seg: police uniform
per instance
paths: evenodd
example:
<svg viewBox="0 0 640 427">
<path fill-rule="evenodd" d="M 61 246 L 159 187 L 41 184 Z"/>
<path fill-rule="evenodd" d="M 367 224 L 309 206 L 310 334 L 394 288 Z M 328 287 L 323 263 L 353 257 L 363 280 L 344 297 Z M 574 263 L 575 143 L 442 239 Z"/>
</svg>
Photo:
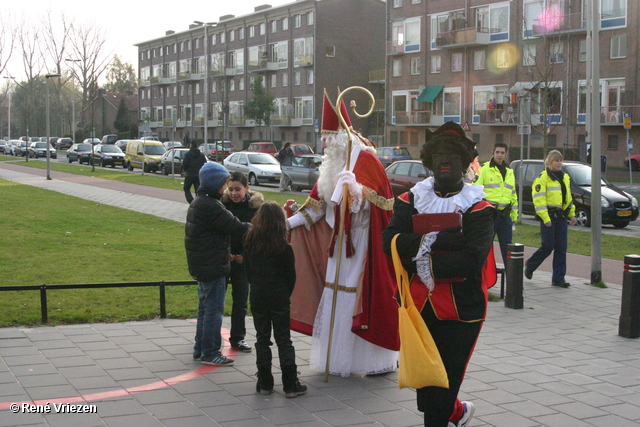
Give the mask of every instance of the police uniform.
<svg viewBox="0 0 640 427">
<path fill-rule="evenodd" d="M 569 285 L 565 282 L 566 264 L 567 238 L 568 227 L 567 218 L 575 217 L 575 208 L 570 188 L 570 178 L 568 174 L 563 172 L 554 172 L 547 169 L 533 182 L 532 194 L 536 215 L 541 222 L 541 246 L 525 263 L 525 274 L 529 277 L 550 254 L 554 251 L 553 262 L 552 284 L 565 287 Z M 545 226 L 549 221 L 552 226 Z"/>
<path fill-rule="evenodd" d="M 494 221 L 494 233 L 497 234 L 503 261 L 506 268 L 507 252 L 507 245 L 512 242 L 512 235 L 513 221 L 516 221 L 518 217 L 518 199 L 515 187 L 515 179 L 513 170 L 504 164 L 499 166 L 492 157 L 489 162 L 485 163 L 481 169 L 475 184 L 484 186 L 484 191 L 486 195 L 486 200 L 493 204 L 498 211 Z"/>
</svg>

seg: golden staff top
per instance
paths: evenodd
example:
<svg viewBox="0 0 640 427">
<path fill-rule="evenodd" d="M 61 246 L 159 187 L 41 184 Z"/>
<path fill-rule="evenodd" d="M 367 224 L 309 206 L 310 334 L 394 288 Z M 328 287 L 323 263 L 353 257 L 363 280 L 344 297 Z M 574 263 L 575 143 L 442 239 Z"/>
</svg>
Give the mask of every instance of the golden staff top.
<svg viewBox="0 0 640 427">
<path fill-rule="evenodd" d="M 346 93 L 353 90 L 359 90 L 365 92 L 370 97 L 370 107 L 366 114 L 359 114 L 356 110 L 356 104 L 355 100 L 351 100 L 350 105 L 354 115 L 360 118 L 365 118 L 369 116 L 373 113 L 375 104 L 375 99 L 370 91 L 363 87 L 357 86 L 352 86 L 339 93 L 336 103 L 335 109 L 340 123 L 347 133 L 348 137 L 348 144 L 346 158 L 346 170 L 350 169 L 350 162 L 352 142 L 352 135 L 348 128 L 346 121 L 343 117 L 340 106 L 343 98 Z"/>
</svg>

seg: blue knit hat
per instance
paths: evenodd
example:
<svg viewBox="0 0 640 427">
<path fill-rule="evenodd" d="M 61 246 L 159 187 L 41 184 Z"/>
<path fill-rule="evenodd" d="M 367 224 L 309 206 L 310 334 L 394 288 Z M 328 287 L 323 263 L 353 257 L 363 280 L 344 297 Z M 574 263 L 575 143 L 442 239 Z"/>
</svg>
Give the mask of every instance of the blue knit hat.
<svg viewBox="0 0 640 427">
<path fill-rule="evenodd" d="M 221 186 L 222 186 L 230 175 L 226 168 L 218 163 L 214 162 L 206 162 L 199 171 L 200 188 L 211 194 L 216 194 Z"/>
</svg>

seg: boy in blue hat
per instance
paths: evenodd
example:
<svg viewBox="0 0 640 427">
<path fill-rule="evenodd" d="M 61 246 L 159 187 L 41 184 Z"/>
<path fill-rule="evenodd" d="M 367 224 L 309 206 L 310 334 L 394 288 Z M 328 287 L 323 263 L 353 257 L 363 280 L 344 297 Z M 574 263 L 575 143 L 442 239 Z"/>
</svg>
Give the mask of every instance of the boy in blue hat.
<svg viewBox="0 0 640 427">
<path fill-rule="evenodd" d="M 200 360 L 202 364 L 217 365 L 232 365 L 234 360 L 226 358 L 221 352 L 222 343 L 221 328 L 225 302 L 226 279 L 230 270 L 230 238 L 243 236 L 250 227 L 249 223 L 240 222 L 232 213 L 225 208 L 220 199 L 225 189 L 229 174 L 225 167 L 215 162 L 208 162 L 199 171 L 200 185 L 196 197 L 191 203 L 188 210 L 185 228 L 185 245 L 189 270 L 192 277 L 198 281 L 198 296 L 199 300 L 196 333 L 193 357 Z"/>
</svg>

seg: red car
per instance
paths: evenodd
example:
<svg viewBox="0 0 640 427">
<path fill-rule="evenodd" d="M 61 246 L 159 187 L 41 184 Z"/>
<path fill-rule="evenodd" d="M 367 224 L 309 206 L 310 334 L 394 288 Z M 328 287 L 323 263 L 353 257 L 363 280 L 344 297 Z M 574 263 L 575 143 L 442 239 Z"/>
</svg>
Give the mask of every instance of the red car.
<svg viewBox="0 0 640 427">
<path fill-rule="evenodd" d="M 396 197 L 408 191 L 417 183 L 432 175 L 431 171 L 426 168 L 420 160 L 401 160 L 393 163 L 386 168 L 386 173 L 392 187 L 393 192 Z"/>
<path fill-rule="evenodd" d="M 631 159 L 631 168 L 634 172 L 635 171 L 639 170 L 640 160 L 640 154 L 634 154 L 624 159 L 624 164 L 627 169 L 629 166 L 629 159 Z"/>
</svg>

